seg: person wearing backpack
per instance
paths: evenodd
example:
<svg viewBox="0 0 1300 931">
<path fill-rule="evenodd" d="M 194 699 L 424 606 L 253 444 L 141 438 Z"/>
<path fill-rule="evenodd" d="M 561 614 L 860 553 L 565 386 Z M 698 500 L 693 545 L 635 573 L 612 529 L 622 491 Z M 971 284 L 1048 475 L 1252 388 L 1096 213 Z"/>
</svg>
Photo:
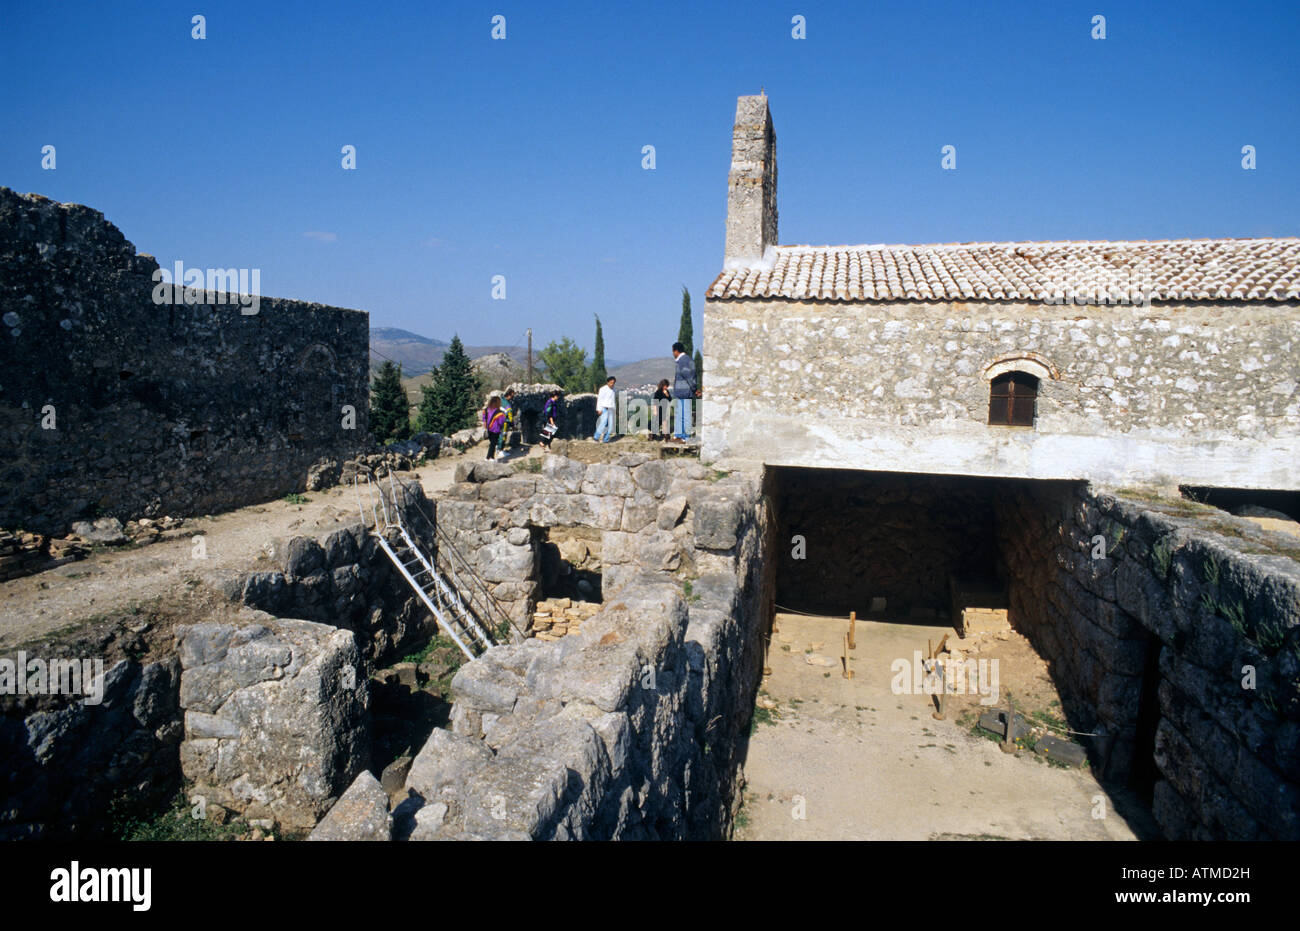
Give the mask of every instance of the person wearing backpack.
<svg viewBox="0 0 1300 931">
<path fill-rule="evenodd" d="M 513 388 L 507 388 L 502 397 L 501 407 L 506 417 L 502 431 L 502 449 L 508 443 L 511 432 L 517 429 L 517 416 L 514 404 L 515 393 Z"/>
<path fill-rule="evenodd" d="M 501 406 L 500 396 L 492 395 L 489 400 L 487 407 L 483 410 L 481 418 L 486 431 L 488 442 L 487 460 L 494 459 L 506 420 L 506 415 Z"/>
</svg>

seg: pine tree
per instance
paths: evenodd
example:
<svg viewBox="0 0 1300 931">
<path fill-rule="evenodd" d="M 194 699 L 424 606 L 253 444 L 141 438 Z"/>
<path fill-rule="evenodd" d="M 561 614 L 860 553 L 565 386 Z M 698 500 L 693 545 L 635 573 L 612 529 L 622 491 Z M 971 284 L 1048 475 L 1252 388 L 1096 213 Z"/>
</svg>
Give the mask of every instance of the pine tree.
<svg viewBox="0 0 1300 931">
<path fill-rule="evenodd" d="M 566 336 L 559 341 L 552 341 L 538 353 L 538 357 L 544 368 L 549 381 L 558 385 L 567 392 L 583 391 L 588 390 L 591 370 L 587 364 L 585 351 Z"/>
<path fill-rule="evenodd" d="M 370 394 L 370 425 L 376 440 L 382 444 L 390 440 L 404 440 L 410 436 L 410 404 L 402 383 L 401 366 L 387 360 L 382 363 L 375 377 Z"/>
<path fill-rule="evenodd" d="M 453 337 L 438 366 L 433 369 L 430 383 L 422 386 L 422 396 L 416 422 L 420 430 L 446 435 L 474 426 L 482 388 L 479 378 L 457 335 Z"/>
<path fill-rule="evenodd" d="M 591 391 L 598 391 L 604 384 L 607 377 L 602 327 L 597 314 L 596 321 L 595 345 L 591 367 Z"/>
<path fill-rule="evenodd" d="M 702 392 L 703 386 L 703 366 L 702 355 L 700 351 L 696 350 L 694 354 L 694 363 L 696 388 Z"/>
<path fill-rule="evenodd" d="M 688 356 L 693 354 L 694 350 L 693 343 L 693 329 L 690 294 L 683 284 L 682 291 L 682 311 L 677 340 L 684 346 L 684 351 Z"/>
</svg>

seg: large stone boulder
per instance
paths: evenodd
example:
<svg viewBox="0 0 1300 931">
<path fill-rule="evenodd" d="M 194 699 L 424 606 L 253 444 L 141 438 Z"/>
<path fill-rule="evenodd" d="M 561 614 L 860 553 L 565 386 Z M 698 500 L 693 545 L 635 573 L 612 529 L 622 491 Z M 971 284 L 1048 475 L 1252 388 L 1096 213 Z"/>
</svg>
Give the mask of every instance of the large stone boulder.
<svg viewBox="0 0 1300 931">
<path fill-rule="evenodd" d="M 378 781 L 369 771 L 363 771 L 307 838 L 311 841 L 391 841 L 393 824 L 388 808 L 388 797 Z"/>
<path fill-rule="evenodd" d="M 120 545 L 128 542 L 121 521 L 111 516 L 93 521 L 79 521 L 72 524 L 70 531 L 88 542 L 109 545 Z"/>
<path fill-rule="evenodd" d="M 230 621 L 201 623 L 177 628 L 177 648 L 181 663 L 180 704 L 185 714 L 185 739 L 180 748 L 181 771 L 193 785 L 192 794 L 252 818 L 270 817 L 292 828 L 312 828 L 369 761 L 368 686 L 353 633 L 314 622 L 277 618 L 245 607 Z"/>
</svg>

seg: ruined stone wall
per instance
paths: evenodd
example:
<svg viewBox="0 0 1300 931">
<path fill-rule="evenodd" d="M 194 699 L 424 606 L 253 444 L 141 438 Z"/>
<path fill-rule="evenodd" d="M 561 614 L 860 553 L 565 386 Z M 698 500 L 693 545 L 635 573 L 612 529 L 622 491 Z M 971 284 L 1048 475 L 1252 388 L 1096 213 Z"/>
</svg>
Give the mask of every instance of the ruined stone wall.
<svg viewBox="0 0 1300 931">
<path fill-rule="evenodd" d="M 703 457 L 709 461 L 730 457 L 780 465 L 1059 479 L 1082 478 L 1108 482 L 1173 481 L 1230 487 L 1300 488 L 1300 304 L 1280 303 L 1157 305 L 1149 308 L 1049 306 L 1014 303 L 816 303 L 713 300 L 704 305 Z M 1060 376 L 1041 380 L 1034 428 L 988 426 L 989 365 L 1020 354 L 1035 354 Z"/>
<path fill-rule="evenodd" d="M 285 540 L 271 540 L 261 555 L 267 564 L 266 568 L 215 581 L 234 600 L 277 616 L 315 621 L 354 632 L 365 663 L 370 670 L 398 660 L 405 652 L 429 639 L 435 625 L 427 610 L 362 523 L 355 509 L 326 527 Z M 436 551 L 433 528 L 426 515 L 432 515 L 433 507 L 418 482 L 399 479 L 390 485 L 385 478 L 380 482 L 387 505 L 399 509 L 408 532 L 430 552 Z"/>
<path fill-rule="evenodd" d="M 513 401 L 521 442 L 531 444 L 538 442 L 540 428 L 545 422 L 542 418 L 542 413 L 551 391 L 559 386 L 548 383 L 529 384 L 517 382 L 507 386 L 517 391 Z M 597 417 L 595 407 L 596 395 L 592 393 L 575 393 L 563 396 L 557 424 L 558 430 L 556 437 L 561 439 L 590 437 L 594 432 Z M 482 399 L 485 406 L 489 395 L 501 395 L 503 391 L 491 391 Z"/>
<path fill-rule="evenodd" d="M 140 254 L 99 211 L 0 188 L 0 423 L 0 448 L 6 450 L 0 482 L 0 525 L 62 534 L 73 520 L 106 514 L 120 519 L 208 513 L 303 490 L 309 465 L 322 458 L 346 459 L 369 445 L 367 375 L 368 317 L 363 312 L 262 297 L 256 314 L 244 314 L 236 303 L 184 303 L 181 290 L 167 289 L 181 303 L 155 304 L 154 258 Z M 343 405 L 355 408 L 354 429 L 343 429 Z"/>
<path fill-rule="evenodd" d="M 178 750 L 183 734 L 178 697 L 180 666 L 174 655 L 150 661 L 127 657 L 105 663 L 102 702 L 89 704 L 76 695 L 0 695 L 0 758 L 3 762 L 3 778 L 0 782 L 0 840 L 97 838 L 105 836 L 115 812 L 112 806 L 123 799 L 142 806 L 165 804 L 178 786 Z M 78 654 L 55 648 L 53 656 L 35 646 L 26 655 L 64 660 Z M 10 651 L 4 657 L 15 661 L 17 653 Z"/>
<path fill-rule="evenodd" d="M 531 615 L 538 565 L 534 528 L 573 525 L 602 528 L 604 606 L 580 631 L 550 643 L 534 639 L 494 649 L 461 669 L 454 681 L 453 733 L 437 729 L 412 765 L 406 787 L 417 794 L 397 819 L 397 830 L 417 839 L 452 837 L 534 838 L 714 838 L 726 835 L 739 800 L 738 780 L 762 657 L 770 591 L 761 551 L 771 544 L 771 518 L 756 477 L 737 473 L 718 479 L 696 464 L 630 455 L 611 463 L 587 465 L 558 456 L 548 457 L 541 474 L 494 474 L 494 466 L 473 467 L 438 506 L 438 521 L 467 551 L 477 545 L 481 570 L 524 622 Z"/>
<path fill-rule="evenodd" d="M 1000 547 L 1011 582 L 1011 619 L 1045 657 L 1062 695 L 1072 728 L 1118 736 L 1108 775 L 1123 779 L 1143 764 L 1154 743 L 1154 815 L 1170 839 L 1300 839 L 1300 565 L 1295 542 L 1207 508 L 1149 506 L 1106 493 L 1021 487 L 999 500 Z"/>
</svg>

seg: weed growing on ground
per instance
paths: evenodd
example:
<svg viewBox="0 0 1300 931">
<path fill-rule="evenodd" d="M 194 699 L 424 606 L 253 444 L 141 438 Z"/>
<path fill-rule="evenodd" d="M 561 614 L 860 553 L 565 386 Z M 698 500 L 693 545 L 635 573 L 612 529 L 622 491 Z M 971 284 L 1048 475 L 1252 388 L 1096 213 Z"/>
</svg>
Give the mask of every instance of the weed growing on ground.
<svg viewBox="0 0 1300 931">
<path fill-rule="evenodd" d="M 160 813 L 143 812 L 127 795 L 119 795 L 109 804 L 110 829 L 117 839 L 123 841 L 216 841 L 236 838 L 246 832 L 247 825 L 237 821 L 221 825 L 203 818 L 195 818 L 193 809 L 184 792 L 179 791 L 166 809 Z"/>
<path fill-rule="evenodd" d="M 283 500 L 290 505 L 302 505 L 308 503 L 310 499 L 299 493 L 290 493 L 285 496 Z"/>
</svg>

